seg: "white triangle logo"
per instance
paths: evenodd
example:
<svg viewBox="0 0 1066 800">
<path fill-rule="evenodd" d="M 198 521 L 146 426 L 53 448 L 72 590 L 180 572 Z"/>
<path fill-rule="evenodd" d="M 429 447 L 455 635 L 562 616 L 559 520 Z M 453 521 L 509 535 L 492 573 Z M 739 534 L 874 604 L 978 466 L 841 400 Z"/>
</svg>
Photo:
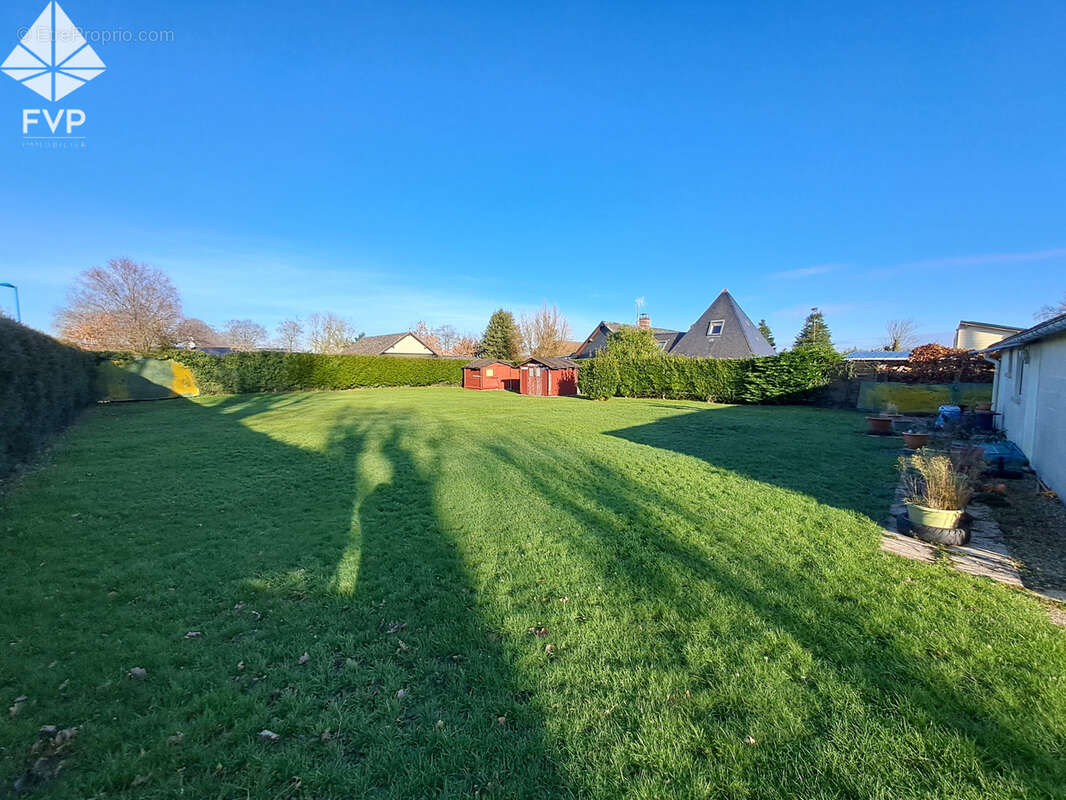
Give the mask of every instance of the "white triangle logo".
<svg viewBox="0 0 1066 800">
<path fill-rule="evenodd" d="M 49 2 L 37 19 L 0 66 L 1 71 L 51 102 L 56 102 L 104 72 L 106 66 L 57 2 Z"/>
</svg>

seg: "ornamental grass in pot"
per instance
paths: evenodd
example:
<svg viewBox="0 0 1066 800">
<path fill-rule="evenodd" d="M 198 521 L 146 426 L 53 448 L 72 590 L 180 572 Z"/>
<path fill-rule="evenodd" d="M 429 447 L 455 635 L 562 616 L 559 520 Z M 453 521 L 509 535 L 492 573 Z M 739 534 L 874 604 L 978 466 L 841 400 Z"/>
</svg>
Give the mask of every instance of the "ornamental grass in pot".
<svg viewBox="0 0 1066 800">
<path fill-rule="evenodd" d="M 962 458 L 925 448 L 913 454 L 899 457 L 899 466 L 904 486 L 904 501 L 909 521 L 915 526 L 942 529 L 953 529 L 957 527 L 974 492 L 975 479 L 980 473 L 980 466 L 976 460 Z"/>
</svg>

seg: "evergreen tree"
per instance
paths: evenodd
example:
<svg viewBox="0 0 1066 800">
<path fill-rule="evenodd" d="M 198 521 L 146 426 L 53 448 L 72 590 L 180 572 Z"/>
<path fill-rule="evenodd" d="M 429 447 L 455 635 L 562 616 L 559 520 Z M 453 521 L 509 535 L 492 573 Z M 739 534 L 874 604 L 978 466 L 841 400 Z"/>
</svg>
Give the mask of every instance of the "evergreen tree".
<svg viewBox="0 0 1066 800">
<path fill-rule="evenodd" d="M 776 343 L 770 328 L 764 319 L 761 319 L 757 325 L 758 329 L 771 346 L 776 347 Z"/>
<path fill-rule="evenodd" d="M 485 358 L 492 358 L 507 361 L 516 361 L 520 355 L 521 345 L 520 333 L 512 312 L 500 309 L 493 313 L 482 338 L 479 356 Z"/>
<path fill-rule="evenodd" d="M 831 332 L 825 322 L 823 314 L 816 308 L 812 308 L 811 312 L 806 319 L 804 324 L 794 343 L 794 350 L 813 350 L 825 352 L 832 352 Z"/>
</svg>

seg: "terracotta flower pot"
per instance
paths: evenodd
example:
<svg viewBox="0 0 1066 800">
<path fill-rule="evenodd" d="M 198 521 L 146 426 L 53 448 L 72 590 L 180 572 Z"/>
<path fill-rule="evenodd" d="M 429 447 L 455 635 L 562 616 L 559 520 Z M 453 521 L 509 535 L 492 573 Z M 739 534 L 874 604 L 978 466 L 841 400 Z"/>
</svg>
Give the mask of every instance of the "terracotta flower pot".
<svg viewBox="0 0 1066 800">
<path fill-rule="evenodd" d="M 928 445 L 931 438 L 930 434 L 926 433 L 914 433 L 906 432 L 902 434 L 906 448 L 912 450 L 916 450 Z"/>
<path fill-rule="evenodd" d="M 965 512 L 961 510 L 951 510 L 933 509 L 915 504 L 907 503 L 906 505 L 908 518 L 912 524 L 931 528 L 948 529 L 955 529 Z"/>
<path fill-rule="evenodd" d="M 868 434 L 883 436 L 892 434 L 892 426 L 893 418 L 886 416 L 870 416 L 866 418 L 868 425 Z"/>
</svg>

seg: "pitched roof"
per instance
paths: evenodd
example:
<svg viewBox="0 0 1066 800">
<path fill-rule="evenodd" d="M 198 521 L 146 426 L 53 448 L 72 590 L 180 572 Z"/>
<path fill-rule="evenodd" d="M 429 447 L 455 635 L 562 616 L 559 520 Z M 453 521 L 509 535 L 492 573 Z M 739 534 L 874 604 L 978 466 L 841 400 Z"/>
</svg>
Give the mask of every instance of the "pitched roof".
<svg viewBox="0 0 1066 800">
<path fill-rule="evenodd" d="M 845 360 L 866 360 L 889 361 L 897 361 L 909 359 L 911 351 L 855 351 L 844 356 Z"/>
<path fill-rule="evenodd" d="M 611 332 L 615 332 L 620 329 L 628 327 L 639 327 L 639 326 L 627 323 L 622 323 L 606 321 L 599 323 Z M 677 334 L 682 332 L 676 330 L 661 328 L 650 328 L 650 329 L 654 335 Z"/>
<path fill-rule="evenodd" d="M 481 358 L 470 361 L 464 365 L 464 369 L 469 368 L 478 369 L 496 364 L 500 364 L 508 366 L 515 366 L 512 362 L 499 359 L 485 358 Z"/>
<path fill-rule="evenodd" d="M 754 356 L 776 356 L 776 351 L 738 305 L 728 290 L 724 290 L 691 327 L 668 351 L 672 354 L 707 358 L 748 358 Z M 710 323 L 718 321 L 723 323 L 721 334 L 708 335 Z"/>
<path fill-rule="evenodd" d="M 576 368 L 580 365 L 568 358 L 558 357 L 531 357 L 522 362 L 522 364 L 537 363 L 552 369 L 569 369 Z"/>
<path fill-rule="evenodd" d="M 987 353 L 1024 345 L 1060 333 L 1066 332 L 1066 313 L 1044 321 L 1032 327 L 1000 341 L 979 352 Z"/>
<path fill-rule="evenodd" d="M 987 328 L 1007 332 L 1012 332 L 1017 333 L 1026 329 L 1013 326 L 1006 326 L 998 324 L 977 322 L 973 321 L 961 320 L 956 328 L 961 328 L 967 326 L 981 328 Z"/>
<path fill-rule="evenodd" d="M 391 334 L 372 336 L 365 336 L 355 342 L 344 352 L 348 354 L 361 355 L 380 355 L 406 337 L 410 336 L 420 342 L 435 355 L 440 355 L 438 349 L 424 341 L 412 332 L 404 332 Z"/>
</svg>

